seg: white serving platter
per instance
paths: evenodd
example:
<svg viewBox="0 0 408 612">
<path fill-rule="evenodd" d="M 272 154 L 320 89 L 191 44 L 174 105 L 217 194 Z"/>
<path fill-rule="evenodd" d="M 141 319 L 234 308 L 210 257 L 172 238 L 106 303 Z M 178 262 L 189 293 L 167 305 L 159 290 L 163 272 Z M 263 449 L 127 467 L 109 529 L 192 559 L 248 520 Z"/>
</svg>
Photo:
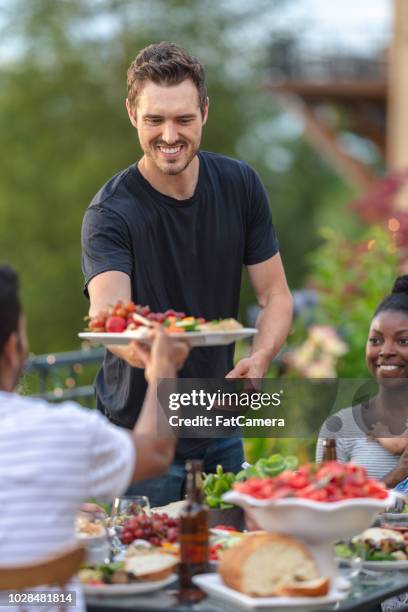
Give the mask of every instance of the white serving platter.
<svg viewBox="0 0 408 612">
<path fill-rule="evenodd" d="M 397 560 L 393 561 L 363 561 L 363 567 L 367 569 L 383 571 L 394 571 L 400 570 L 398 571 L 408 570 L 408 560 Z"/>
<path fill-rule="evenodd" d="M 320 608 L 324 608 L 346 597 L 348 592 L 340 589 L 335 581 L 329 592 L 326 596 L 318 597 L 252 597 L 245 595 L 226 586 L 219 575 L 214 573 L 207 573 L 193 577 L 193 582 L 201 589 L 209 595 L 239 607 L 249 609 L 273 610 L 275 612 L 279 610 L 291 611 L 292 610 L 316 610 Z"/>
<path fill-rule="evenodd" d="M 169 333 L 168 336 L 178 340 L 185 340 L 193 347 L 208 346 L 227 345 L 242 339 L 251 337 L 258 333 L 257 328 L 240 328 L 240 329 L 225 331 L 205 331 L 174 333 Z M 82 339 L 105 345 L 125 345 L 134 340 L 149 344 L 151 343 L 151 337 L 150 332 L 146 332 L 145 328 L 140 328 L 137 330 L 131 331 L 127 331 L 120 333 L 82 332 L 77 335 Z"/>
<path fill-rule="evenodd" d="M 82 585 L 85 595 L 110 596 L 120 596 L 144 594 L 158 590 L 167 586 L 177 579 L 177 575 L 173 573 L 165 579 L 159 581 L 139 582 L 134 582 L 126 584 L 110 584 L 96 585 L 86 584 Z"/>
<path fill-rule="evenodd" d="M 382 520 L 387 520 L 396 524 L 397 525 L 400 523 L 406 523 L 408 526 L 408 513 L 398 513 L 384 512 L 378 517 Z"/>
</svg>

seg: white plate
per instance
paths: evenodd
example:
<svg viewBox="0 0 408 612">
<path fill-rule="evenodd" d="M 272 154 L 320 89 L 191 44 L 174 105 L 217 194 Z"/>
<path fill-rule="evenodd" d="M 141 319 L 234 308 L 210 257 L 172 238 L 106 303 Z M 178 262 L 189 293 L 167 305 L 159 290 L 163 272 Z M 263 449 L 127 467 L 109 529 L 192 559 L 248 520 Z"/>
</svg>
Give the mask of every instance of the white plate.
<svg viewBox="0 0 408 612">
<path fill-rule="evenodd" d="M 383 512 L 379 517 L 381 520 L 384 519 L 392 521 L 397 523 L 399 522 L 408 524 L 408 513 L 397 513 Z"/>
<path fill-rule="evenodd" d="M 260 597 L 256 598 L 245 595 L 226 586 L 218 574 L 210 573 L 193 577 L 193 582 L 209 595 L 214 597 L 234 604 L 240 607 L 252 609 L 259 608 L 266 610 L 270 609 L 276 611 L 277 609 L 292 610 L 314 610 L 326 607 L 331 604 L 346 597 L 348 593 L 337 589 L 335 584 L 330 590 L 328 595 L 321 597 Z"/>
<path fill-rule="evenodd" d="M 250 337 L 258 333 L 257 328 L 239 328 L 241 329 L 226 331 L 214 331 L 209 332 L 200 331 L 194 332 L 172 333 L 168 334 L 169 337 L 181 340 L 187 340 L 191 347 L 204 346 L 208 346 L 227 345 L 239 340 Z M 127 331 L 120 333 L 108 333 L 86 332 L 79 333 L 78 336 L 82 339 L 105 345 L 122 345 L 127 344 L 132 340 L 137 340 L 147 343 L 151 342 L 150 337 L 146 337 L 146 333 L 143 327 L 137 330 L 131 331 Z"/>
<path fill-rule="evenodd" d="M 403 560 L 397 561 L 363 561 L 363 567 L 367 569 L 386 571 L 400 570 L 400 571 L 404 570 L 408 570 L 408 560 L 402 561 Z"/>
<path fill-rule="evenodd" d="M 172 574 L 164 579 L 159 581 L 141 582 L 134 582 L 127 584 L 111 584 L 97 585 L 83 584 L 83 589 L 86 595 L 111 596 L 121 596 L 142 594 L 158 590 L 174 582 L 177 578 L 177 574 Z"/>
</svg>

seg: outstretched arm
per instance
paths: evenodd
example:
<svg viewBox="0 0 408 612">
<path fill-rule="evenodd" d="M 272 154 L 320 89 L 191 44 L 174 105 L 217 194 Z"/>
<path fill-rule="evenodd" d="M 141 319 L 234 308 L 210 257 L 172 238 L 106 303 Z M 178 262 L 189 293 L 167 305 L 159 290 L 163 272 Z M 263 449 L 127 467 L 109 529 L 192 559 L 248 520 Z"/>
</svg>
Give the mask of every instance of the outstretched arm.
<svg viewBox="0 0 408 612">
<path fill-rule="evenodd" d="M 105 310 L 119 301 L 127 304 L 131 299 L 131 285 L 129 276 L 123 272 L 117 271 L 108 271 L 97 275 L 89 282 L 88 287 L 90 302 L 89 315 L 92 317 Z M 135 350 L 133 343 L 125 346 L 120 346 L 116 345 L 107 347 L 111 353 L 127 362 L 130 366 L 140 368 L 144 367 L 143 363 Z"/>
<path fill-rule="evenodd" d="M 158 401 L 157 386 L 160 379 L 173 379 L 176 386 L 177 370 L 182 366 L 189 352 L 189 348 L 186 343 L 170 339 L 158 325 L 154 333 L 154 339 L 151 349 L 145 345 L 134 342 L 135 352 L 145 368 L 145 376 L 149 384 L 141 412 L 132 434 L 136 452 L 136 461 L 133 480 L 138 481 L 160 475 L 167 470 L 174 456 L 176 437 L 174 431 L 170 427 L 165 412 Z"/>
<path fill-rule="evenodd" d="M 260 307 L 260 312 L 256 324 L 258 332 L 254 339 L 249 357 L 242 359 L 226 377 L 230 378 L 262 378 L 265 374 L 273 357 L 278 353 L 286 339 L 291 326 L 293 309 L 292 304 L 292 298 L 287 283 L 279 252 L 267 260 L 258 264 L 248 266 L 248 274 Z"/>
</svg>

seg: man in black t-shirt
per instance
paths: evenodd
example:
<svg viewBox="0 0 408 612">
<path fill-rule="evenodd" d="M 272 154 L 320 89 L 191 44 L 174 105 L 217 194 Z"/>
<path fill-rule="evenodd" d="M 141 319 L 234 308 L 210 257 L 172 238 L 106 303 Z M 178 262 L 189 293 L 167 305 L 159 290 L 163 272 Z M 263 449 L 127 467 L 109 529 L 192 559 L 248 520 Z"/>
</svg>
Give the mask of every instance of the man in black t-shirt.
<svg viewBox="0 0 408 612">
<path fill-rule="evenodd" d="M 292 302 L 285 278 L 266 193 L 256 172 L 244 162 L 199 150 L 202 129 L 208 117 L 208 102 L 203 64 L 172 43 L 160 43 L 143 49 L 128 69 L 128 94 L 126 105 L 131 124 L 136 128 L 143 154 L 139 162 L 120 172 L 106 183 L 92 201 L 85 214 L 82 231 L 83 263 L 85 294 L 90 298 L 90 314 L 94 315 L 118 300 L 133 301 L 160 312 L 171 308 L 208 319 L 237 317 L 241 282 L 242 266 L 246 267 L 261 309 L 257 323 L 258 331 L 249 356 L 241 360 L 233 368 L 233 346 L 194 348 L 180 375 L 191 378 L 263 378 L 272 358 L 281 348 L 291 324 Z M 107 349 L 103 365 L 96 378 L 97 406 L 116 424 L 129 428 L 133 427 L 142 404 L 146 387 L 136 349 L 131 345 Z M 243 459 L 241 439 L 179 440 L 175 461 L 166 477 L 144 483 L 138 490 L 149 496 L 153 505 L 160 505 L 180 499 L 184 477 L 184 461 L 188 458 L 203 458 L 205 471 L 211 472 L 220 462 L 226 470 L 238 471 Z"/>
</svg>

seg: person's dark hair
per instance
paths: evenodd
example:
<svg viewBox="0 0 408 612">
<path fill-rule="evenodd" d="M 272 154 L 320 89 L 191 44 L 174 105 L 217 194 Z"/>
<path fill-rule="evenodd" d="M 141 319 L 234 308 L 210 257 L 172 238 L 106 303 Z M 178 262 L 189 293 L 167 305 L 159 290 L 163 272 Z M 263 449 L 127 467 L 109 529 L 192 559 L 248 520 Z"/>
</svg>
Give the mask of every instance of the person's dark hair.
<svg viewBox="0 0 408 612">
<path fill-rule="evenodd" d="M 1 356 L 5 344 L 12 333 L 18 331 L 19 320 L 21 313 L 21 307 L 19 297 L 19 282 L 18 277 L 14 269 L 7 265 L 0 265 L 0 354 Z"/>
<path fill-rule="evenodd" d="M 408 275 L 402 275 L 397 278 L 390 294 L 384 298 L 377 308 L 374 315 L 375 316 L 381 312 L 392 310 L 405 312 L 408 316 Z"/>
<path fill-rule="evenodd" d="M 150 45 L 139 52 L 127 71 L 127 96 L 133 110 L 136 110 L 137 97 L 145 81 L 150 80 L 157 84 L 176 85 L 189 78 L 194 82 L 198 91 L 200 109 L 203 115 L 207 100 L 207 89 L 205 79 L 205 70 L 203 64 L 196 58 L 192 56 L 183 48 L 173 43 L 167 42 L 162 42 Z"/>
</svg>

